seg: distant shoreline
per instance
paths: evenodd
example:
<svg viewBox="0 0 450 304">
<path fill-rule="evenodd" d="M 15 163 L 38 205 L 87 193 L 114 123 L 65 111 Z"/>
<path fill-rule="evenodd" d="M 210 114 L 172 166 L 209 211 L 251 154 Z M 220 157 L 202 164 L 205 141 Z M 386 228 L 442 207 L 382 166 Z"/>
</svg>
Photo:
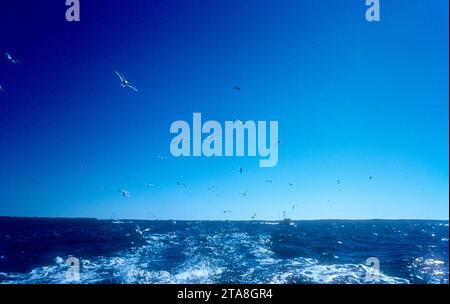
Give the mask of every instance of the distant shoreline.
<svg viewBox="0 0 450 304">
<path fill-rule="evenodd" d="M 282 220 L 272 219 L 243 220 L 233 220 L 211 219 L 212 220 L 204 219 L 157 219 L 159 220 L 151 219 L 132 219 L 120 218 L 120 220 L 129 221 L 145 221 L 158 222 L 171 221 L 188 222 L 192 221 L 203 222 L 279 222 Z M 112 221 L 113 219 L 104 218 L 82 217 L 44 217 L 22 216 L 0 216 L 0 220 L 33 220 L 31 219 L 40 220 L 80 220 L 103 221 Z M 449 222 L 449 219 L 292 219 L 291 222 L 301 222 L 324 221 L 428 221 L 445 222 Z"/>
</svg>

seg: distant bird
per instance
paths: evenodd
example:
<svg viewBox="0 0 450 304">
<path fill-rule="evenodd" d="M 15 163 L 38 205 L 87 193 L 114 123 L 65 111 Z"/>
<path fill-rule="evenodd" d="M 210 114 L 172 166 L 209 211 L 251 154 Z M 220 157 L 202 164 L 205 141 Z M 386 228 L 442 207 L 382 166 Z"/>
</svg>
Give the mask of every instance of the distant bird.
<svg viewBox="0 0 450 304">
<path fill-rule="evenodd" d="M 1 84 L 0 86 L 0 91 L 4 93 L 6 93 Z"/>
<path fill-rule="evenodd" d="M 186 188 L 186 184 L 182 183 L 177 181 L 176 184 L 179 186 L 184 186 L 182 187 Z"/>
<path fill-rule="evenodd" d="M 126 190 L 121 190 L 123 189 L 119 190 L 119 191 L 123 197 L 129 197 L 130 196 L 130 192 Z"/>
<path fill-rule="evenodd" d="M 241 172 L 241 175 L 243 171 L 243 167 L 241 164 L 239 171 L 240 174 Z"/>
<path fill-rule="evenodd" d="M 294 209 L 296 206 L 297 205 L 292 205 L 291 210 L 292 211 L 294 211 Z"/>
<path fill-rule="evenodd" d="M 278 146 L 281 142 L 282 141 L 277 141 L 276 146 Z"/>
<path fill-rule="evenodd" d="M 84 172 L 86 172 L 86 166 L 82 164 L 79 164 L 77 168 L 81 171 Z"/>
<path fill-rule="evenodd" d="M 372 180 L 373 178 L 373 176 L 369 176 L 369 180 Z"/>
<path fill-rule="evenodd" d="M 264 181 L 267 183 L 271 183 L 272 185 L 273 181 L 268 179 Z"/>
<path fill-rule="evenodd" d="M 38 178 L 35 176 L 28 176 L 27 179 L 28 182 L 32 182 L 36 180 Z"/>
<path fill-rule="evenodd" d="M 337 180 L 337 184 L 339 184 L 340 186 L 341 182 L 340 180 L 339 180 Z"/>
<path fill-rule="evenodd" d="M 235 90 L 238 94 L 241 90 L 241 89 L 239 85 L 237 85 L 235 86 Z"/>
<path fill-rule="evenodd" d="M 136 86 L 128 81 L 124 76 L 123 74 L 117 71 L 114 71 L 119 78 L 120 78 L 122 87 L 127 87 L 131 89 L 136 92 L 138 91 Z"/>
<path fill-rule="evenodd" d="M 211 186 L 206 189 L 209 191 L 216 189 L 215 188 L 215 186 Z"/>
<path fill-rule="evenodd" d="M 254 213 L 251 217 L 251 219 L 255 219 L 256 215 L 256 213 Z"/>
<path fill-rule="evenodd" d="M 19 64 L 20 62 L 20 61 L 13 57 L 10 53 L 6 52 L 4 53 L 6 57 L 11 63 L 15 64 Z"/>
<path fill-rule="evenodd" d="M 247 194 L 247 189 L 244 189 L 246 190 L 242 193 L 240 193 L 241 195 L 245 197 Z"/>
<path fill-rule="evenodd" d="M 135 230 L 138 234 L 142 236 L 143 234 L 140 228 L 137 224 L 135 224 L 136 228 Z"/>
<path fill-rule="evenodd" d="M 230 215 L 231 211 L 229 210 L 225 210 L 220 213 L 225 214 L 229 213 Z"/>
<path fill-rule="evenodd" d="M 154 184 L 147 184 L 146 187 L 148 188 L 152 188 L 157 186 Z"/>
<path fill-rule="evenodd" d="M 288 182 L 289 187 L 290 186 L 293 186 L 293 183 Z"/>
</svg>

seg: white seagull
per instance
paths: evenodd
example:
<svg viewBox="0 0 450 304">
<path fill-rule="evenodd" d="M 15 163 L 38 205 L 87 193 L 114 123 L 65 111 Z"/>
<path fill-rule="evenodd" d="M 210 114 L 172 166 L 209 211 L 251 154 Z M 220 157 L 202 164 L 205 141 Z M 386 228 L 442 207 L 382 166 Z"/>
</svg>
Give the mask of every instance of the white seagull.
<svg viewBox="0 0 450 304">
<path fill-rule="evenodd" d="M 123 197 L 129 197 L 130 196 L 130 192 L 126 190 L 119 190 L 119 191 Z"/>
<path fill-rule="evenodd" d="M 20 62 L 19 60 L 15 58 L 10 54 L 7 52 L 4 53 L 6 57 L 11 63 L 15 64 L 19 64 Z"/>
<path fill-rule="evenodd" d="M 117 71 L 114 71 L 116 74 L 120 79 L 122 83 L 121 82 L 122 87 L 127 87 L 135 91 L 136 92 L 138 91 L 136 86 L 128 81 L 124 76 L 123 74 Z"/>
</svg>

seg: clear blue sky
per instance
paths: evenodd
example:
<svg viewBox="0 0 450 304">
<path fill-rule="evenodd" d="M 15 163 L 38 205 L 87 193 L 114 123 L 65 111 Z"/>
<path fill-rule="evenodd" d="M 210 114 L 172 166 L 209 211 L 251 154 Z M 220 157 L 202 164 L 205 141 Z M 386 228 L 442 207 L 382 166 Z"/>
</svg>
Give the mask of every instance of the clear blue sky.
<svg viewBox="0 0 450 304">
<path fill-rule="evenodd" d="M 231 0 L 223 1 L 195 0 L 81 1 L 81 23 L 66 23 L 64 1 L 31 1 L 0 0 L 0 51 L 9 51 L 22 62 L 18 66 L 10 63 L 2 56 L 0 60 L 0 83 L 7 93 L 0 93 L 0 216 L 78 216 L 109 218 L 113 213 L 122 218 L 226 219 L 247 219 L 256 211 L 258 219 L 279 219 L 283 211 L 296 204 L 292 217 L 298 219 L 339 218 L 411 218 L 448 219 L 449 179 L 448 0 L 381 1 L 381 23 L 367 23 L 364 17 L 366 7 L 363 0 L 335 1 L 318 0 L 296 1 Z M 204 119 L 225 120 L 279 120 L 279 164 L 274 168 L 258 168 L 258 158 L 175 158 L 169 155 L 170 125 L 175 120 L 192 120 L 192 112 L 202 112 Z M 113 69 L 118 69 L 139 87 L 138 94 L 121 87 Z M 130 197 L 121 197 L 119 189 L 130 190 Z M 187 183 L 187 188 L 177 187 L 176 181 Z M 234 90 L 236 83 L 242 88 L 238 95 Z M 229 208 L 232 215 L 219 214 Z M 245 198 L 240 195 L 246 188 L 249 192 Z M 158 155 L 169 156 L 166 160 L 157 159 Z M 145 184 L 156 184 L 149 190 Z M 206 191 L 213 184 L 216 190 Z M 241 164 L 245 172 L 238 173 Z"/>
</svg>

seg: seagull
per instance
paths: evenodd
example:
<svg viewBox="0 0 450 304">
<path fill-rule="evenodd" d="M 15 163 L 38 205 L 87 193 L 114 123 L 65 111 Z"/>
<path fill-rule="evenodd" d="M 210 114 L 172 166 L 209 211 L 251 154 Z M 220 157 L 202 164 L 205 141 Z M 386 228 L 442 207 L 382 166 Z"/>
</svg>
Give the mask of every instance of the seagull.
<svg viewBox="0 0 450 304">
<path fill-rule="evenodd" d="M 241 172 L 241 175 L 243 171 L 243 167 L 241 164 L 239 171 L 240 174 Z"/>
<path fill-rule="evenodd" d="M 242 193 L 240 193 L 241 195 L 245 197 L 247 194 L 247 189 L 244 189 L 246 190 Z"/>
<path fill-rule="evenodd" d="M 235 87 L 235 91 L 238 93 L 239 93 L 241 89 L 240 86 L 236 85 Z"/>
<path fill-rule="evenodd" d="M 251 217 L 251 219 L 255 219 L 256 215 L 256 213 L 254 213 Z"/>
<path fill-rule="evenodd" d="M 128 81 L 124 76 L 123 74 L 117 71 L 114 71 L 116 74 L 120 79 L 122 83 L 121 82 L 122 87 L 127 87 L 135 91 L 136 92 L 138 91 L 136 86 Z"/>
<path fill-rule="evenodd" d="M 119 191 L 123 197 L 129 197 L 130 196 L 130 192 L 126 190 L 119 190 Z"/>
<path fill-rule="evenodd" d="M 136 228 L 136 230 L 135 230 L 138 234 L 142 236 L 143 234 L 140 228 L 137 224 L 135 224 Z"/>
<path fill-rule="evenodd" d="M 19 64 L 21 62 L 12 56 L 7 52 L 6 52 L 4 53 L 6 57 L 11 63 L 15 64 Z"/>
<path fill-rule="evenodd" d="M 177 181 L 176 184 L 179 186 L 184 186 L 182 187 L 186 188 L 186 184 L 182 183 Z"/>
<path fill-rule="evenodd" d="M 147 184 L 146 187 L 148 188 L 152 188 L 157 186 L 154 184 Z"/>
<path fill-rule="evenodd" d="M 291 210 L 292 212 L 296 206 L 297 205 L 292 205 Z"/>
<path fill-rule="evenodd" d="M 28 178 L 27 176 L 27 181 L 30 182 L 34 181 L 38 178 L 35 176 L 29 176 Z"/>
<path fill-rule="evenodd" d="M 231 211 L 229 210 L 225 210 L 220 213 L 224 214 L 231 213 Z"/>
<path fill-rule="evenodd" d="M 288 182 L 289 187 L 290 186 L 293 186 L 293 183 Z"/>
<path fill-rule="evenodd" d="M 211 186 L 207 188 L 208 191 L 216 189 L 215 188 L 215 186 Z"/>
<path fill-rule="evenodd" d="M 341 183 L 340 180 L 337 180 L 337 182 L 340 186 Z"/>
<path fill-rule="evenodd" d="M 264 181 L 267 183 L 271 183 L 272 185 L 273 181 L 268 179 Z"/>
<path fill-rule="evenodd" d="M 372 180 L 373 178 L 373 176 L 369 176 L 369 180 Z"/>
</svg>

